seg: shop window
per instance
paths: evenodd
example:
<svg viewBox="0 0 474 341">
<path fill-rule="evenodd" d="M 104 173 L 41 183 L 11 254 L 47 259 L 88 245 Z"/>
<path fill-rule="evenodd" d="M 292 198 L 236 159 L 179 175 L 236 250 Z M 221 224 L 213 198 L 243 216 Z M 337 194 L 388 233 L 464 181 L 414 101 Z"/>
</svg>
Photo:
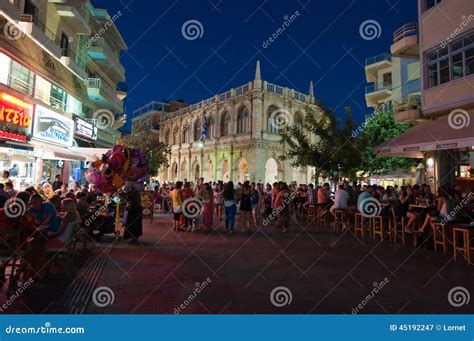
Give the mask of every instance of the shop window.
<svg viewBox="0 0 474 341">
<path fill-rule="evenodd" d="M 66 107 L 67 101 L 67 96 L 66 92 L 62 89 L 52 84 L 51 89 L 50 102 L 51 106 L 58 109 L 62 111 L 66 111 L 67 105 Z"/>
<path fill-rule="evenodd" d="M 29 95 L 33 95 L 34 83 L 34 74 L 28 69 L 22 65 L 12 60 L 9 81 L 9 86 L 25 94 Z"/>
</svg>

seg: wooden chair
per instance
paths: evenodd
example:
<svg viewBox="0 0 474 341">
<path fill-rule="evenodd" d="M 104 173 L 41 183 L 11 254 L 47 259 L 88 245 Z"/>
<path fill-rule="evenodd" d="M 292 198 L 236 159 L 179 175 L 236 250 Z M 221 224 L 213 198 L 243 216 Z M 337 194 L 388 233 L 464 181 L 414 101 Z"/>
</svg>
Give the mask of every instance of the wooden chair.
<svg viewBox="0 0 474 341">
<path fill-rule="evenodd" d="M 471 252 L 474 248 L 471 248 L 470 243 L 470 230 L 467 228 L 458 227 L 454 227 L 453 230 L 453 240 L 454 258 L 455 262 L 456 260 L 458 251 L 462 253 L 465 259 L 468 263 L 470 266 L 471 262 L 470 259 L 470 254 Z M 462 237 L 462 244 L 460 245 L 457 244 L 458 239 L 458 235 L 459 233 Z"/>
<path fill-rule="evenodd" d="M 71 238 L 67 244 L 63 248 L 55 249 L 57 248 L 47 250 L 47 254 L 51 256 L 50 265 L 49 263 L 48 270 L 52 262 L 60 259 L 64 260 L 66 271 L 66 275 L 68 278 L 71 277 L 73 268 L 73 258 L 76 246 L 77 238 L 80 227 L 80 222 L 76 222 L 73 229 L 72 233 Z"/>
<path fill-rule="evenodd" d="M 354 231 L 356 237 L 359 232 L 362 238 L 363 237 L 365 228 L 364 227 L 364 218 L 362 214 L 358 212 L 356 214 L 355 212 Z"/>
<path fill-rule="evenodd" d="M 390 231 L 392 235 L 392 239 L 395 243 L 397 240 L 397 238 L 401 239 L 403 247 L 404 245 L 405 247 L 405 228 L 406 218 L 404 217 L 398 217 L 395 211 L 395 209 L 392 205 L 391 211 L 392 215 L 392 219 L 390 221 Z"/>
<path fill-rule="evenodd" d="M 443 253 L 446 254 L 447 250 L 447 240 L 446 235 L 445 224 L 439 223 L 434 223 L 436 224 L 432 224 L 433 234 L 433 238 L 434 250 L 436 253 L 438 245 L 441 245 L 443 248 Z"/>
<path fill-rule="evenodd" d="M 374 240 L 376 236 L 380 236 L 380 239 L 383 240 L 385 234 L 389 234 L 389 239 L 391 242 L 392 238 L 389 227 L 390 221 L 388 217 L 380 216 L 374 216 L 370 218 L 370 225 L 372 232 L 372 236 Z"/>
<path fill-rule="evenodd" d="M 313 221 L 312 220 L 317 218 L 317 209 L 316 205 L 312 204 L 308 205 L 307 222 Z"/>
<path fill-rule="evenodd" d="M 20 229 L 14 229 L 2 228 L 0 231 L 0 253 L 1 267 L 2 273 L 0 273 L 0 278 L 3 278 L 6 267 L 11 266 L 10 279 L 10 284 L 14 283 L 12 280 L 15 275 L 15 271 L 17 266 L 17 262 L 21 255 L 20 244 L 20 240 L 22 232 Z"/>
</svg>

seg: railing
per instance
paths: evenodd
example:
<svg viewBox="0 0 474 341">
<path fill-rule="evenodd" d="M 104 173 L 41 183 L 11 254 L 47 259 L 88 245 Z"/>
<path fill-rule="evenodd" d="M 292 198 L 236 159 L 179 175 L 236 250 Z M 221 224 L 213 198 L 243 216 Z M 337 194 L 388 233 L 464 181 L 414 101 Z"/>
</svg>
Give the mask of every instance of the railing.
<svg viewBox="0 0 474 341">
<path fill-rule="evenodd" d="M 239 96 L 244 94 L 248 92 L 249 90 L 249 85 L 247 84 L 242 86 L 241 86 L 237 88 L 236 89 L 236 96 Z"/>
<path fill-rule="evenodd" d="M 105 92 L 110 98 L 116 99 L 116 94 L 114 90 L 99 78 L 88 78 L 88 87 L 91 88 L 95 88 Z"/>
<path fill-rule="evenodd" d="M 46 27 L 46 25 L 39 20 L 35 15 L 31 14 L 22 14 L 20 17 L 20 21 L 25 22 L 29 22 L 38 27 L 45 35 L 45 36 L 53 42 L 59 47 L 60 47 L 60 41 L 52 31 Z"/>
<path fill-rule="evenodd" d="M 267 83 L 267 88 L 266 90 L 271 93 L 276 93 L 274 94 L 282 95 L 284 94 L 283 89 L 283 87 L 269 83 Z"/>
<path fill-rule="evenodd" d="M 166 105 L 166 103 L 159 102 L 155 101 L 153 101 L 137 109 L 133 112 L 134 117 L 142 114 L 147 112 L 154 111 L 161 111 L 164 105 Z"/>
<path fill-rule="evenodd" d="M 366 89 L 365 93 L 367 94 L 377 92 L 383 90 L 391 90 L 392 88 L 392 84 L 390 83 L 374 83 L 367 86 Z"/>
<path fill-rule="evenodd" d="M 295 91 L 294 92 L 294 98 L 304 102 L 306 102 L 306 95 L 302 93 Z"/>
<path fill-rule="evenodd" d="M 383 53 L 385 54 L 382 54 L 372 57 L 366 59 L 365 65 L 371 65 L 380 62 L 384 61 L 388 61 L 391 62 L 391 55 L 387 53 Z"/>
<path fill-rule="evenodd" d="M 87 62 L 81 59 L 69 48 L 62 48 L 61 51 L 62 49 L 61 55 L 65 57 L 69 57 L 72 61 L 82 69 L 85 70 L 86 68 Z"/>
<path fill-rule="evenodd" d="M 408 95 L 395 102 L 395 112 L 397 113 L 409 110 L 413 110 L 420 109 L 421 107 L 421 95 Z"/>
<path fill-rule="evenodd" d="M 103 37 L 95 38 L 96 37 L 92 37 L 88 40 L 90 43 L 90 47 L 102 48 L 104 52 L 108 57 L 107 59 L 114 65 L 118 67 L 121 71 L 121 73 L 125 74 L 125 70 L 124 68 L 118 60 L 119 56 L 118 53 L 114 53 L 114 51 Z"/>
<path fill-rule="evenodd" d="M 418 31 L 417 24 L 415 23 L 409 23 L 404 25 L 398 29 L 393 33 L 393 42 L 395 43 L 402 39 L 406 37 L 412 36 L 416 36 L 418 35 Z"/>
<path fill-rule="evenodd" d="M 20 92 L 31 96 L 35 91 L 35 89 L 33 85 L 26 82 L 19 78 L 12 75 L 11 75 L 5 80 L 7 81 L 2 83 L 4 83 Z"/>
</svg>

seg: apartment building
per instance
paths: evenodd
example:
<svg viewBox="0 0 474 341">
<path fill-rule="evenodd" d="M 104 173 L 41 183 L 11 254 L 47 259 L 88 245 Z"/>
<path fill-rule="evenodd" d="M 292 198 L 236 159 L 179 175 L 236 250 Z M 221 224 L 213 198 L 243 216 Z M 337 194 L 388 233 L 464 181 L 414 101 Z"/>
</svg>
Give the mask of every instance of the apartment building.
<svg viewBox="0 0 474 341">
<path fill-rule="evenodd" d="M 424 158 L 426 162 L 426 173 L 428 180 L 435 188 L 440 185 L 458 183 L 463 186 L 474 187 L 472 167 L 474 159 L 474 0 L 419 0 L 419 43 L 421 66 L 421 118 L 425 120 L 403 134 L 379 147 L 374 151 L 386 155 L 400 155 Z"/>
<path fill-rule="evenodd" d="M 24 186 L 61 173 L 65 181 L 80 181 L 88 155 L 87 148 L 109 148 L 120 136 L 118 129 L 126 122 L 122 100 L 126 97 L 125 71 L 119 60 L 120 52 L 128 48 L 114 23 L 122 16 L 121 12 L 110 14 L 104 9 L 95 8 L 88 0 L 4 0 L 0 5 L 0 114 L 0 170 L 11 170 L 16 187 Z M 16 117 L 28 117 L 19 124 Z"/>
<path fill-rule="evenodd" d="M 415 111 L 420 108 L 421 100 L 420 69 L 418 37 L 418 29 L 416 23 L 410 23 L 403 26 L 394 32 L 393 37 L 393 43 L 391 47 L 391 53 L 384 53 L 366 60 L 365 70 L 367 82 L 370 83 L 366 88 L 365 97 L 367 106 L 376 110 L 383 105 L 388 105 L 394 112 L 394 117 L 397 122 L 400 122 L 419 119 L 418 111 Z"/>
</svg>

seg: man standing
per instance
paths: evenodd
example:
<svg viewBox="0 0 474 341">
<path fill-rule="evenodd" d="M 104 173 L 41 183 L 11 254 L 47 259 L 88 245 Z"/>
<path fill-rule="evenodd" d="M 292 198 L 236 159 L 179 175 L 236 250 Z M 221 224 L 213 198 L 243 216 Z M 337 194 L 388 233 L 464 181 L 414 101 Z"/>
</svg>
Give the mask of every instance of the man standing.
<svg viewBox="0 0 474 341">
<path fill-rule="evenodd" d="M 181 191 L 183 183 L 180 181 L 178 181 L 175 186 L 175 188 L 171 191 L 170 196 L 174 215 L 173 216 L 173 221 L 174 231 L 176 231 L 177 232 L 180 228 L 180 220 L 182 212 L 182 210 L 183 196 Z"/>
<path fill-rule="evenodd" d="M 63 184 L 61 180 L 61 177 L 58 173 L 55 177 L 55 181 L 52 184 L 52 188 L 53 192 L 59 189 L 61 189 L 61 187 Z"/>
</svg>

